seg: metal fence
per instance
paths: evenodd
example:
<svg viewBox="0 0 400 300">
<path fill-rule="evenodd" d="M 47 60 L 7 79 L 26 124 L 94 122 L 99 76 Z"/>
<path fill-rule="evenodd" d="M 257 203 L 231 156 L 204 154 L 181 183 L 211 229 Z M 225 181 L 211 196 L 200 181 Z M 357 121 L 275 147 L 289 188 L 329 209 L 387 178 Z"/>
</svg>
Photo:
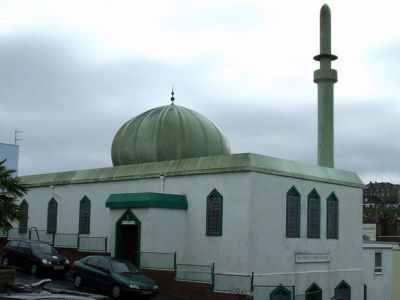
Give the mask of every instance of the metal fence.
<svg viewBox="0 0 400 300">
<path fill-rule="evenodd" d="M 107 253 L 107 237 L 100 237 L 80 236 L 78 234 L 78 247 L 77 245 L 78 251 L 99 252 Z"/>
<path fill-rule="evenodd" d="M 182 264 L 178 264 L 176 265 L 176 269 L 175 276 L 176 280 L 187 281 L 207 283 L 213 283 L 214 268 L 214 264 L 212 265 L 200 265 Z"/>
<path fill-rule="evenodd" d="M 19 228 L 13 228 L 5 233 L 0 233 L 0 237 L 8 237 L 8 239 L 19 238 L 23 238 L 43 241 L 51 244 L 56 247 L 68 248 L 77 249 L 78 251 L 89 252 L 96 252 L 107 253 L 107 237 L 100 237 L 82 236 L 78 234 L 66 233 L 50 233 L 46 230 L 38 230 L 36 227 L 32 227 L 24 233 L 19 233 Z"/>
<path fill-rule="evenodd" d="M 78 243 L 79 235 L 75 234 L 65 234 L 61 233 L 59 234 L 55 234 L 54 237 L 54 245 L 55 247 L 72 248 L 77 248 Z"/>
<path fill-rule="evenodd" d="M 253 290 L 253 274 L 249 275 L 236 274 L 232 274 L 214 273 L 214 291 L 231 293 L 238 294 L 242 294 L 251 295 Z"/>
<path fill-rule="evenodd" d="M 299 300 L 316 299 L 322 299 L 322 293 L 319 291 L 314 291 L 316 292 L 311 292 L 303 294 L 297 295 L 296 294 L 294 300 Z M 333 300 L 338 299 L 342 299 L 340 298 L 330 298 Z"/>
<path fill-rule="evenodd" d="M 166 270 L 171 270 L 171 271 L 175 270 L 176 262 L 176 253 L 171 253 L 151 252 L 141 252 L 141 268 L 151 269 Z"/>
<path fill-rule="evenodd" d="M 295 287 L 293 286 L 281 286 L 283 285 L 278 286 L 258 285 L 254 285 L 253 290 L 253 300 L 262 300 L 269 299 L 276 300 L 274 299 L 285 300 L 295 300 Z M 289 294 L 280 293 L 280 294 L 273 295 L 277 288 L 283 288 L 290 292 L 289 293 Z"/>
</svg>

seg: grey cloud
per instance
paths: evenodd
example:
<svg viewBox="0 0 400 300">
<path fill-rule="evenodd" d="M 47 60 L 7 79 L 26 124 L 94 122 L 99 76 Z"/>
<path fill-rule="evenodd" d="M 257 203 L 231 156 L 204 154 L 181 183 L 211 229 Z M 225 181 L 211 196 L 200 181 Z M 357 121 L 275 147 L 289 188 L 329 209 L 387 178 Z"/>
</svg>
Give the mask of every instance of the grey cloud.
<svg viewBox="0 0 400 300">
<path fill-rule="evenodd" d="M 309 95 L 297 96 L 298 106 L 285 104 L 283 99 L 273 99 L 267 94 L 262 101 L 258 99 L 243 99 L 244 95 L 231 98 L 235 90 L 223 90 L 218 82 L 211 82 L 206 76 L 207 66 L 193 61 L 177 65 L 169 62 L 144 59 L 140 57 L 126 57 L 118 60 L 98 62 L 83 61 L 79 54 L 80 46 L 62 38 L 51 36 L 21 36 L 14 38 L 0 37 L 0 96 L 4 117 L 0 118 L 0 142 L 12 142 L 14 129 L 24 130 L 21 144 L 20 175 L 111 166 L 110 149 L 114 134 L 123 123 L 139 113 L 157 106 L 168 104 L 171 84 L 175 84 L 177 104 L 196 110 L 217 124 L 228 136 L 233 152 L 251 152 L 314 164 L 316 160 L 317 131 L 316 100 L 305 100 Z M 391 103 L 387 100 L 378 99 L 360 104 L 349 104 L 350 100 L 337 103 L 335 119 L 336 167 L 357 172 L 366 182 L 375 178 L 364 178 L 365 174 L 399 173 L 400 167 L 397 157 L 400 149 L 400 143 L 396 137 L 400 120 L 400 108 L 398 104 Z"/>
</svg>

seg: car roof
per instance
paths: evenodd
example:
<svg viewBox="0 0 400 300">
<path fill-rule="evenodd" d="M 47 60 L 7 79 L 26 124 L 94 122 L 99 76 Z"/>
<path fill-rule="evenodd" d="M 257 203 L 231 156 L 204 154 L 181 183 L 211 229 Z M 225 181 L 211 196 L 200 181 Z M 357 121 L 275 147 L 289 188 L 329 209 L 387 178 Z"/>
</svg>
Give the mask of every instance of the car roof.
<svg viewBox="0 0 400 300">
<path fill-rule="evenodd" d="M 41 299 L 61 299 L 82 300 L 91 300 L 95 299 L 95 298 L 66 294 L 54 294 L 46 292 L 41 292 L 37 293 L 20 293 L 5 295 L 0 295 L 0 299 L 16 299 L 27 300 L 32 299 L 30 300 Z"/>
<path fill-rule="evenodd" d="M 105 259 L 111 261 L 117 261 L 128 262 L 130 261 L 126 259 L 122 259 L 108 256 L 96 255 L 89 255 L 91 256 L 87 256 L 82 259 L 83 260 L 87 260 L 93 258 L 98 258 Z"/>
<path fill-rule="evenodd" d="M 8 240 L 10 241 L 8 242 L 15 241 L 23 241 L 29 243 L 36 243 L 49 244 L 49 243 L 42 241 L 38 240 L 26 239 L 16 238 L 12 238 Z"/>
</svg>

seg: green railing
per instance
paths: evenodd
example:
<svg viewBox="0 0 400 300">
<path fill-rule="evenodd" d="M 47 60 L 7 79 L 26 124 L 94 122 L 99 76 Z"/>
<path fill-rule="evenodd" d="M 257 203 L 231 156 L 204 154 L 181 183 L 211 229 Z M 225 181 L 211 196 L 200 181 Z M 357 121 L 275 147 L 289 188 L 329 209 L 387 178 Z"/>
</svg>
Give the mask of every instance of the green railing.
<svg viewBox="0 0 400 300">
<path fill-rule="evenodd" d="M 151 252 L 150 252 L 141 252 L 140 260 L 141 262 L 141 268 L 149 269 L 168 270 L 175 271 L 176 269 L 176 252 L 174 253 Z"/>
<path fill-rule="evenodd" d="M 272 285 L 254 285 L 253 288 L 253 300 L 257 300 L 274 299 L 274 295 L 273 295 L 275 291 L 279 288 L 282 288 L 289 292 L 289 294 L 279 293 L 279 295 L 275 295 L 276 297 L 275 299 L 290 300 L 295 300 L 295 286 L 288 286 L 278 285 L 280 286 Z"/>
<path fill-rule="evenodd" d="M 107 251 L 107 237 L 100 237 L 82 236 L 78 235 L 78 243 L 77 247 L 78 251 L 95 252 L 101 252 L 106 253 Z"/>
<path fill-rule="evenodd" d="M 213 289 L 214 291 L 230 293 L 251 295 L 253 291 L 254 274 L 249 275 L 245 274 L 236 274 L 218 273 L 214 273 L 214 285 Z"/>
<path fill-rule="evenodd" d="M 176 280 L 196 282 L 209 283 L 213 286 L 214 282 L 214 264 L 210 265 L 205 265 L 183 264 L 177 264 L 176 267 L 175 278 Z"/>
<path fill-rule="evenodd" d="M 71 233 L 51 233 L 46 230 L 39 230 L 35 227 L 31 227 L 23 233 L 20 233 L 18 228 L 13 228 L 4 234 L 8 239 L 17 238 L 22 238 L 38 240 L 46 242 L 53 245 L 55 247 L 76 249 L 83 252 L 94 252 L 107 253 L 107 237 L 95 237 L 87 235 L 83 235 Z"/>
<path fill-rule="evenodd" d="M 295 295 L 295 300 L 299 300 L 314 299 L 323 299 L 319 296 L 321 296 L 322 292 L 318 291 L 313 291 L 315 292 L 311 292 L 303 294 Z M 331 300 L 337 300 L 342 298 L 331 298 Z"/>
</svg>

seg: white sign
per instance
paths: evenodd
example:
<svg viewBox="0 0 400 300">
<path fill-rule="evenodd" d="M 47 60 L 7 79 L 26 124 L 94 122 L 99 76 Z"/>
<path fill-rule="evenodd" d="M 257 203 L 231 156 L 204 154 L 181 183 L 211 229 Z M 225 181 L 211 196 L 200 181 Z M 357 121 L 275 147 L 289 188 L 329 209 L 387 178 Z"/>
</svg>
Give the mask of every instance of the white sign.
<svg viewBox="0 0 400 300">
<path fill-rule="evenodd" d="M 321 263 L 330 262 L 330 254 L 315 254 L 307 253 L 303 253 L 301 254 L 295 254 L 295 262 L 298 263 Z"/>
<path fill-rule="evenodd" d="M 134 225 L 137 223 L 134 221 L 129 221 L 123 220 L 122 223 L 122 225 Z"/>
</svg>

